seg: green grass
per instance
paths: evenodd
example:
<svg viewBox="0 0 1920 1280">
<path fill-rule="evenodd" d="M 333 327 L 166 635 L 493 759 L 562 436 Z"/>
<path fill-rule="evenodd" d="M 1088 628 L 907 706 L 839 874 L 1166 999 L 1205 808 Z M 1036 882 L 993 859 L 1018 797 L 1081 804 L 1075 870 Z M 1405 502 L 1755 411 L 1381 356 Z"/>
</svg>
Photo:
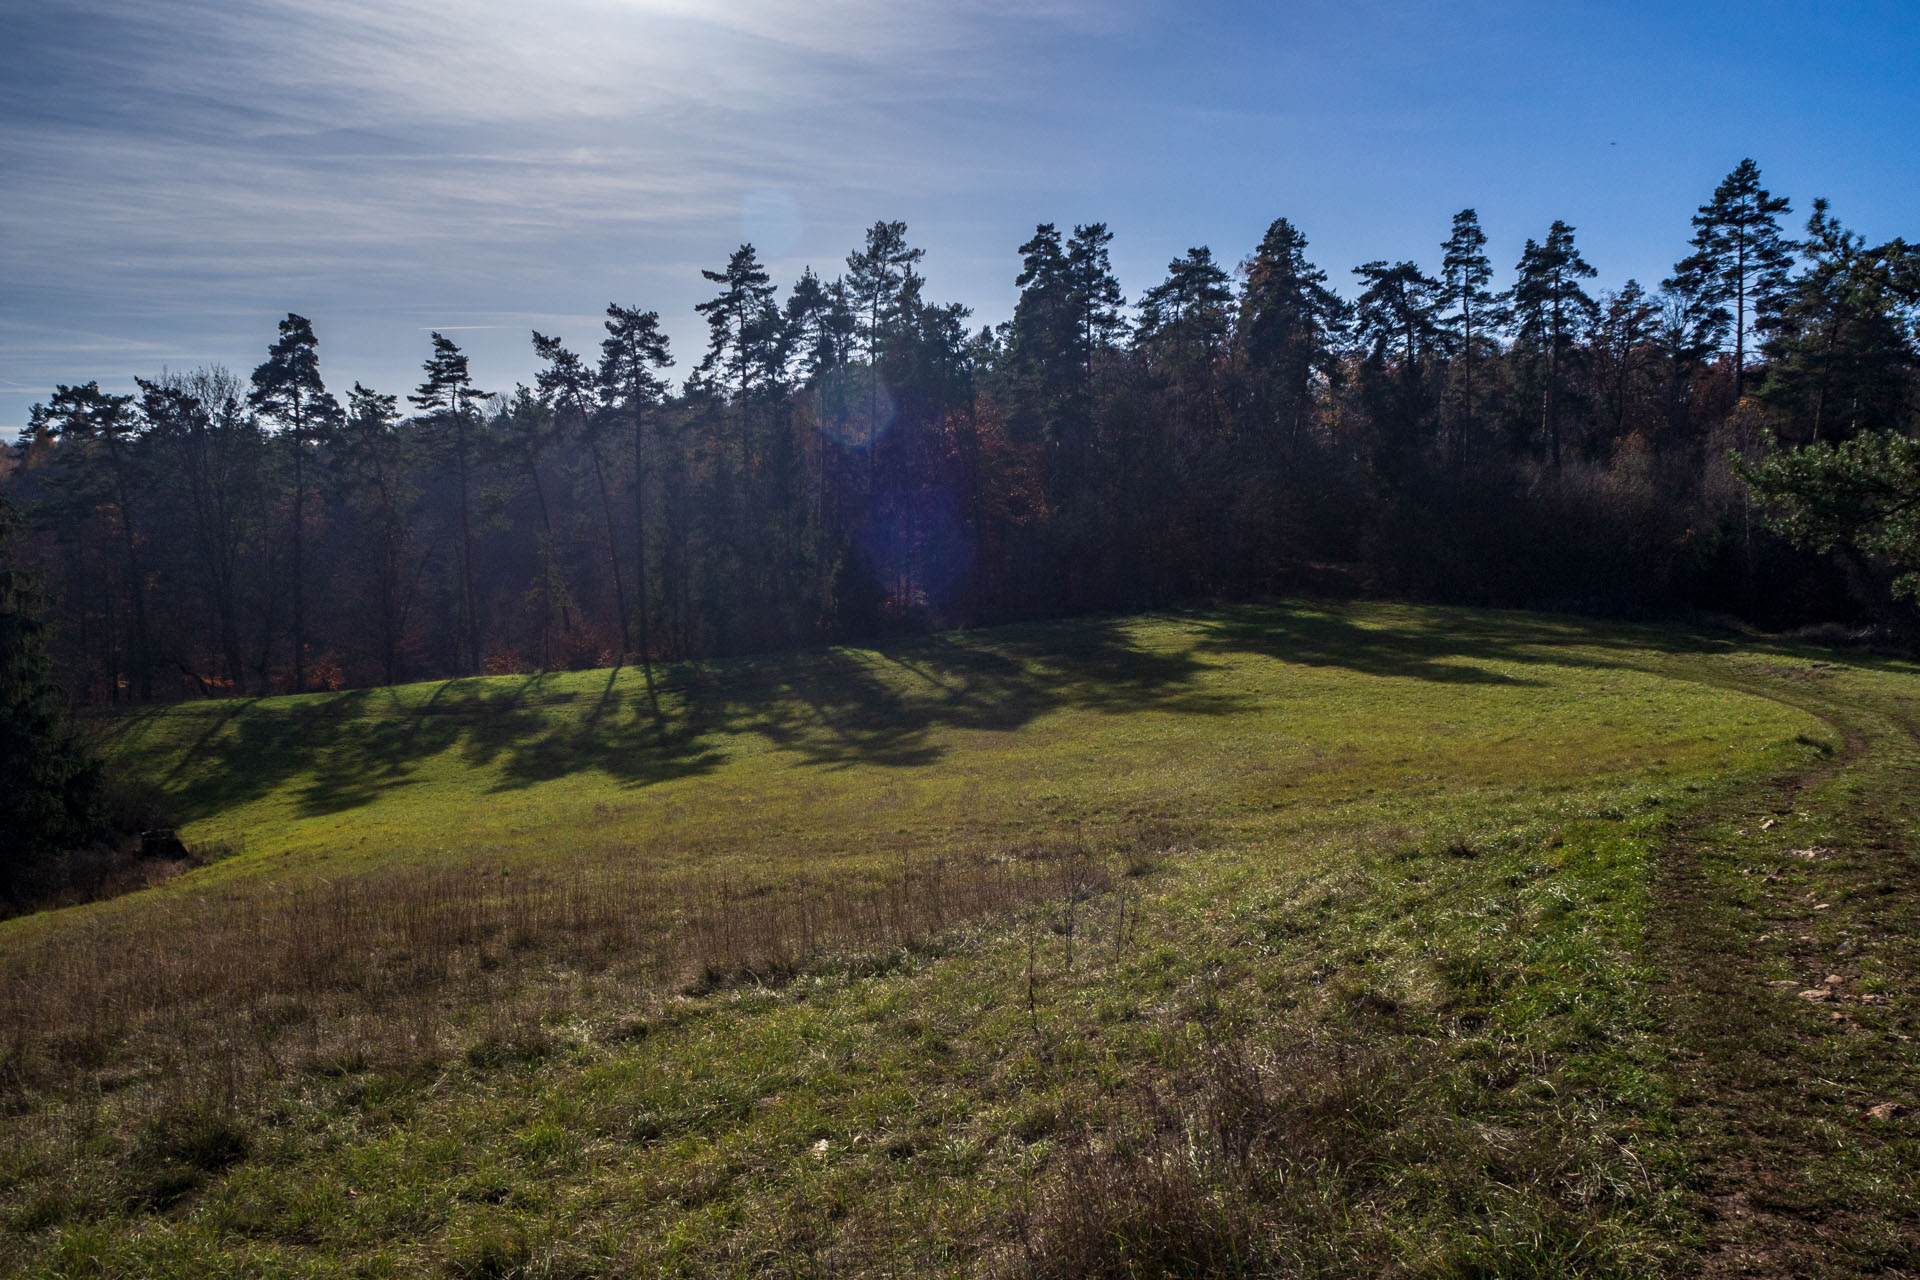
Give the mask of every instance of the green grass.
<svg viewBox="0 0 1920 1280">
<path fill-rule="evenodd" d="M 1680 835 L 1718 850 L 1747 797 L 1897 728 L 1884 712 L 1920 694 L 1913 672 L 1717 637 L 1514 615 L 1382 606 L 1277 606 L 1019 628 L 666 670 L 652 692 L 632 669 L 155 709 L 113 726 L 115 756 L 162 787 L 213 864 L 139 895 L 0 925 L 2 1256 L 34 1275 L 1672 1274 L 1722 1238 L 1706 1183 L 1746 1136 L 1707 1115 L 1688 1047 L 1716 1034 L 1707 1015 L 1674 1021 L 1676 937 L 1719 921 L 1722 887 L 1674 889 L 1663 860 Z M 1838 1165 L 1886 1211 L 1912 1213 L 1905 1147 L 1828 1140 Z M 1907 974 L 1905 954 L 1875 959 L 1883 987 Z M 1875 1238 L 1880 1261 L 1903 1257 L 1897 1229 Z M 333 955 L 328 930 L 379 955 Z M 1872 1006 L 1891 1036 L 1905 1006 Z M 1849 813 L 1844 770 L 1826 806 Z"/>
<path fill-rule="evenodd" d="M 1770 706 L 1637 671 L 1623 656 L 1635 639 L 1537 620 L 1371 608 L 1365 611 L 1244 611 L 1180 618 L 1061 624 L 904 643 L 886 650 L 833 650 L 665 672 L 654 710 L 637 669 L 474 680 L 293 698 L 170 706 L 126 722 L 116 752 L 160 781 L 185 817 L 188 840 L 244 851 L 206 878 L 292 871 L 330 873 L 397 859 L 551 858 L 590 848 L 736 860 L 746 867 L 866 857 L 904 847 L 1027 839 L 1033 832 L 1175 811 L 1181 819 L 1263 828 L 1288 807 L 1367 806 L 1384 790 L 1413 805 L 1456 787 L 1573 786 L 1603 775 L 1711 770 L 1813 725 Z"/>
</svg>

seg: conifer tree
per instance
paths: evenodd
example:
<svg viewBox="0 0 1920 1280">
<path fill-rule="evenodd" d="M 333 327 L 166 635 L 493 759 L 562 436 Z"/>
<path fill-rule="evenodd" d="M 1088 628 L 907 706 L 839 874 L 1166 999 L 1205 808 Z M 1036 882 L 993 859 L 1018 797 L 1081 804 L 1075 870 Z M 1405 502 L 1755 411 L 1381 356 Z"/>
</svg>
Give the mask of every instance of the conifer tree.
<svg viewBox="0 0 1920 1280">
<path fill-rule="evenodd" d="M 1770 408 L 1787 411 L 1809 426 L 1811 440 L 1843 439 L 1864 430 L 1902 428 L 1914 396 L 1920 309 L 1920 252 L 1898 240 L 1874 248 L 1838 222 L 1824 198 L 1816 200 L 1801 250 L 1808 262 L 1784 302 L 1764 348 L 1772 363 L 1759 396 Z"/>
<path fill-rule="evenodd" d="M 78 386 L 59 385 L 48 403 L 32 407 L 30 429 L 66 446 L 55 454 L 66 474 L 69 489 L 84 502 L 93 499 L 112 508 L 121 544 L 123 567 L 134 632 L 133 677 L 141 701 L 153 700 L 154 654 L 147 607 L 145 574 L 136 534 L 135 497 L 143 478 L 139 444 L 144 430 L 132 407 L 132 396 L 104 394 L 94 381 Z M 118 684 L 109 672 L 110 699 L 119 699 Z"/>
<path fill-rule="evenodd" d="M 1694 219 L 1693 253 L 1678 263 L 1666 286 L 1689 298 L 1695 305 L 1704 336 L 1719 345 L 1731 335 L 1734 351 L 1734 392 L 1736 400 L 1743 394 L 1749 331 L 1769 328 L 1787 295 L 1794 244 L 1780 233 L 1778 217 L 1791 211 L 1787 197 L 1775 197 L 1761 185 L 1759 169 L 1751 158 L 1745 159 L 1718 185 L 1710 202 L 1699 207 Z"/>
<path fill-rule="evenodd" d="M 546 454 L 556 439 L 556 414 L 529 388 L 521 383 L 500 413 L 495 426 L 504 444 L 518 458 L 534 496 L 540 526 L 533 539 L 539 575 L 532 588 L 540 606 L 540 665 L 545 670 L 553 666 L 553 618 L 557 609 L 563 636 L 572 633 L 572 602 L 559 563 L 558 547 L 542 473 Z"/>
<path fill-rule="evenodd" d="M 903 310 L 902 300 L 915 276 L 914 266 L 924 257 L 924 250 L 907 246 L 904 221 L 877 221 L 866 233 L 864 247 L 848 255 L 845 283 L 851 308 L 857 320 L 856 336 L 869 368 L 867 440 L 871 440 L 880 431 L 880 365 L 890 330 L 896 329 Z"/>
<path fill-rule="evenodd" d="M 786 350 L 798 366 L 795 373 L 801 383 L 811 385 L 845 364 L 851 350 L 854 321 L 842 281 L 823 282 L 808 266 L 794 285 L 783 310 L 783 325 L 788 337 Z"/>
<path fill-rule="evenodd" d="M 1396 483 L 1411 476 L 1409 464 L 1421 455 L 1432 437 L 1431 422 L 1434 404 L 1428 372 L 1446 335 L 1440 320 L 1437 283 L 1412 262 L 1389 263 L 1377 260 L 1353 269 L 1365 286 L 1353 304 L 1354 331 L 1364 353 L 1358 369 L 1360 392 L 1376 431 L 1373 461 L 1376 475 Z"/>
<path fill-rule="evenodd" d="M 1579 253 L 1574 241 L 1574 228 L 1559 219 L 1552 224 L 1543 244 L 1528 239 L 1517 267 L 1517 280 L 1509 296 L 1519 340 L 1536 361 L 1545 361 L 1542 401 L 1542 426 L 1553 465 L 1557 468 L 1563 459 L 1560 414 L 1564 368 L 1581 332 L 1597 318 L 1597 305 L 1579 283 L 1598 274 Z"/>
<path fill-rule="evenodd" d="M 401 646 L 408 610 L 403 572 L 411 536 L 408 513 L 415 492 L 407 478 L 408 444 L 398 425 L 397 396 L 382 394 L 356 382 L 349 393 L 347 410 L 335 438 L 334 465 L 348 504 L 371 518 L 379 548 L 377 571 L 377 610 L 381 625 L 381 657 L 386 684 L 399 679 Z"/>
<path fill-rule="evenodd" d="M 479 669 L 482 661 L 481 632 L 473 565 L 470 498 L 472 457 L 479 425 L 474 405 L 488 396 L 473 386 L 467 356 L 450 340 L 437 331 L 430 334 L 434 352 L 422 365 L 426 378 L 408 400 L 423 411 L 455 458 L 458 489 L 462 594 L 462 618 L 465 649 L 460 669 L 470 673 Z"/>
<path fill-rule="evenodd" d="M 906 224 L 901 221 L 877 221 L 866 233 L 864 246 L 847 257 L 848 273 L 845 280 L 852 308 L 858 318 L 857 338 L 870 365 L 878 366 L 888 324 L 897 312 L 899 300 L 916 264 L 924 257 L 924 249 L 909 247 L 906 242 Z"/>
<path fill-rule="evenodd" d="M 306 589 L 304 566 L 305 522 L 307 499 L 306 460 L 310 450 L 324 443 L 341 418 L 338 404 L 323 386 L 317 359 L 317 340 L 307 319 L 291 312 L 279 325 L 279 338 L 269 349 L 268 359 L 253 371 L 250 403 L 267 419 L 278 424 L 292 458 L 294 480 L 292 512 L 292 650 L 294 691 L 305 691 L 305 611 Z"/>
<path fill-rule="evenodd" d="M 1453 347 L 1461 362 L 1461 424 L 1455 440 L 1455 461 L 1463 460 L 1473 438 L 1477 391 L 1476 370 L 1482 347 L 1492 347 L 1492 340 L 1509 318 L 1499 296 L 1489 288 L 1494 272 L 1485 251 L 1487 240 L 1475 210 L 1469 207 L 1454 215 L 1451 235 L 1443 245 L 1443 259 L 1438 292 L 1439 306 L 1448 313 Z"/>
<path fill-rule="evenodd" d="M 1240 363 L 1250 389 L 1250 407 L 1260 436 L 1271 444 L 1283 443 L 1290 452 L 1298 446 L 1312 405 L 1314 380 L 1338 378 L 1339 364 L 1335 345 L 1344 327 L 1347 305 L 1327 287 L 1327 274 L 1306 259 L 1307 239 L 1284 217 L 1271 223 L 1255 252 L 1241 267 L 1245 277 L 1236 332 Z"/>
<path fill-rule="evenodd" d="M 634 472 L 635 533 L 639 636 L 639 651 L 651 698 L 652 692 L 651 647 L 645 490 L 648 479 L 646 429 L 665 388 L 657 372 L 672 365 L 668 338 L 660 328 L 658 312 L 609 305 L 605 327 L 609 336 L 603 340 L 599 376 L 601 399 L 607 410 L 625 420 L 631 431 Z"/>
<path fill-rule="evenodd" d="M 1038 225 L 1033 236 L 1020 246 L 1021 268 L 1014 281 L 1019 292 L 1008 334 L 1005 360 L 1011 397 L 1009 424 L 1017 439 L 1045 441 L 1052 459 L 1050 488 L 1057 502 L 1068 475 L 1071 428 L 1067 421 L 1068 399 L 1081 377 L 1080 343 L 1081 319 L 1074 308 L 1068 259 L 1056 226 L 1048 223 Z"/>
<path fill-rule="evenodd" d="M 1390 354 L 1397 356 L 1403 376 L 1416 377 L 1444 333 L 1439 320 L 1439 283 L 1424 274 L 1415 263 L 1374 261 L 1353 269 L 1366 285 L 1354 304 L 1355 330 L 1362 343 L 1372 347 L 1374 359 L 1384 361 Z"/>
<path fill-rule="evenodd" d="M 618 424 L 615 414 L 601 412 L 595 398 L 596 387 L 593 375 L 579 355 L 565 347 L 559 338 L 532 332 L 535 353 L 548 364 L 538 375 L 536 384 L 541 397 L 553 409 L 563 431 L 586 448 L 600 500 L 623 659 L 634 650 L 610 492 L 606 436 Z"/>
<path fill-rule="evenodd" d="M 1137 332 L 1142 345 L 1177 357 L 1181 364 L 1191 367 L 1215 354 L 1230 331 L 1232 294 L 1228 275 L 1217 265 L 1208 246 L 1199 246 L 1169 263 L 1168 278 L 1142 295 Z"/>
<path fill-rule="evenodd" d="M 1077 224 L 1066 246 L 1070 309 L 1078 320 L 1080 354 L 1090 379 L 1095 353 L 1113 344 L 1127 328 L 1121 310 L 1125 305 L 1124 293 L 1112 271 L 1109 250 L 1113 235 L 1104 223 Z"/>
<path fill-rule="evenodd" d="M 1594 379 L 1604 403 L 1603 433 L 1616 442 L 1629 434 L 1629 418 L 1635 402 L 1636 385 L 1643 385 L 1657 358 L 1656 336 L 1661 309 L 1636 280 L 1629 279 L 1619 291 L 1605 294 L 1589 344 L 1590 355 L 1596 365 Z"/>
<path fill-rule="evenodd" d="M 752 243 L 742 245 L 731 255 L 724 271 L 701 270 L 703 279 L 725 286 L 719 295 L 695 306 L 696 312 L 706 317 L 710 331 L 709 347 L 698 368 L 704 377 L 746 398 L 750 394 L 753 375 L 766 362 L 756 357 L 756 346 L 769 336 L 768 314 L 777 314 L 770 277 L 760 263 Z"/>
</svg>

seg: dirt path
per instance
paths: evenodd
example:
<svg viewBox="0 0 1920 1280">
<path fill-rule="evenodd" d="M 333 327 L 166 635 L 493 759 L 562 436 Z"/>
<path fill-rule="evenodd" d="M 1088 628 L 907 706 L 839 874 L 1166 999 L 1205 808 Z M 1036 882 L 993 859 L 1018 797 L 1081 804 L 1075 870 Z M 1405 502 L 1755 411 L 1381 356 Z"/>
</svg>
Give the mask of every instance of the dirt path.
<svg viewBox="0 0 1920 1280">
<path fill-rule="evenodd" d="M 1831 762 L 1712 805 L 1677 828 L 1661 868 L 1650 942 L 1665 976 L 1661 998 L 1681 1092 L 1680 1125 L 1695 1154 L 1694 1193 L 1707 1230 L 1698 1255 L 1700 1275 L 1786 1277 L 1920 1274 L 1920 1040 L 1920 951 L 1920 878 L 1909 808 L 1920 785 L 1920 741 L 1905 709 L 1840 687 L 1841 680 L 1754 679 L 1746 690 L 1802 707 L 1825 720 L 1845 744 Z"/>
</svg>

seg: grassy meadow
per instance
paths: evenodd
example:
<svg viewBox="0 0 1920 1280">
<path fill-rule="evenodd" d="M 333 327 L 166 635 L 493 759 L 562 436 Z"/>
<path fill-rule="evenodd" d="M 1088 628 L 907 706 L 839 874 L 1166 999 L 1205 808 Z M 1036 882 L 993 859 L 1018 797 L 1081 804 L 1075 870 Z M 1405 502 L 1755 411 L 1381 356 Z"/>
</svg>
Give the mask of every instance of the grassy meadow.
<svg viewBox="0 0 1920 1280">
<path fill-rule="evenodd" d="M 1856 1274 L 1916 1264 L 1915 1162 L 1909 870 L 1912 668 L 1750 640 L 1519 615 L 1378 605 L 1278 605 L 1030 626 L 684 667 L 523 676 L 142 710 L 104 726 L 116 764 L 160 787 L 207 864 L 139 894 L 0 923 L 0 1268 L 30 1276 L 1566 1275 Z"/>
</svg>

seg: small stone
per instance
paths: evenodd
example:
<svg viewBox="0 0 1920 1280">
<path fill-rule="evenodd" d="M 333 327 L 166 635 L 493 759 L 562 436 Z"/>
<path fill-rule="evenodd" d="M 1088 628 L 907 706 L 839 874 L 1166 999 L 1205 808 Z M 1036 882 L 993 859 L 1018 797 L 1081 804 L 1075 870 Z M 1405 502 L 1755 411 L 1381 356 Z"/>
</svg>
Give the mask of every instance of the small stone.
<svg viewBox="0 0 1920 1280">
<path fill-rule="evenodd" d="M 1843 984 L 1845 980 L 1842 976 L 1835 974 L 1829 974 L 1824 978 L 1823 983 L 1825 986 L 1832 987 L 1838 986 Z"/>
<path fill-rule="evenodd" d="M 1865 1114 L 1870 1118 L 1884 1122 L 1903 1118 L 1910 1114 L 1912 1109 L 1904 1105 L 1891 1102 L 1883 1102 L 1868 1109 Z"/>
<path fill-rule="evenodd" d="M 1834 998 L 1834 994 L 1830 989 L 1823 987 L 1816 987 L 1803 990 L 1799 992 L 1800 998 L 1813 1002 L 1831 1002 Z"/>
<path fill-rule="evenodd" d="M 1830 909 L 1830 904 L 1826 903 L 1819 903 L 1814 906 L 1813 910 L 1822 911 Z"/>
</svg>

